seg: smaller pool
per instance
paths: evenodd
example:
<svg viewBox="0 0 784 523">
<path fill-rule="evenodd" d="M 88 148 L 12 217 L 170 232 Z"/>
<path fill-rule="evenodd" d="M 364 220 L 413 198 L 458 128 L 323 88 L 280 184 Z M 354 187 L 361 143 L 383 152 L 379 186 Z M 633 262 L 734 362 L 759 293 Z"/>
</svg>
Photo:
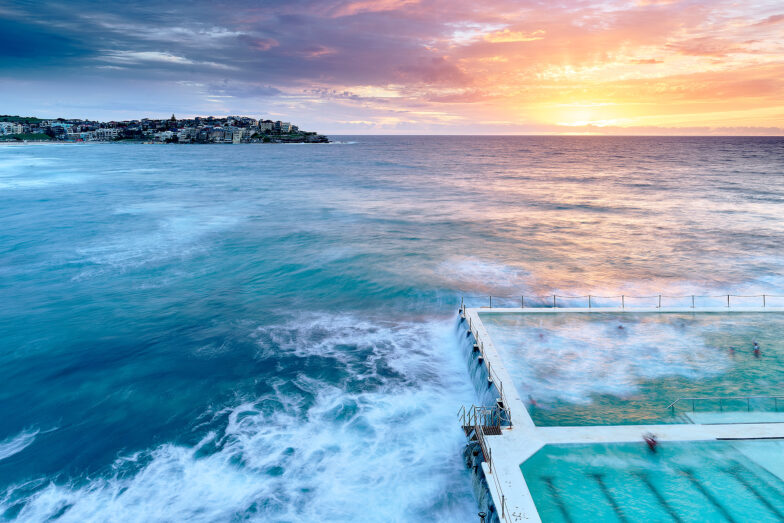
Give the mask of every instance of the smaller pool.
<svg viewBox="0 0 784 523">
<path fill-rule="evenodd" d="M 784 522 L 784 440 L 760 441 L 665 442 L 660 444 L 656 453 L 650 452 L 644 443 L 547 445 L 520 466 L 542 521 L 549 522 L 608 521 L 731 521 Z"/>
</svg>

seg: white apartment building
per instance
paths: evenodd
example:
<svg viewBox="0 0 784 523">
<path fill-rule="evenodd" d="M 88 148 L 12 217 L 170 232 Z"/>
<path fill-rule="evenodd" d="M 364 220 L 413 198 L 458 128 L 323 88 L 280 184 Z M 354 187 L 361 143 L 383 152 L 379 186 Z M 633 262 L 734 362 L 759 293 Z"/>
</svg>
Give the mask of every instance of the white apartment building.
<svg viewBox="0 0 784 523">
<path fill-rule="evenodd" d="M 100 128 L 95 131 L 95 135 L 97 139 L 104 140 L 109 140 L 117 138 L 119 134 L 120 130 L 116 128 Z"/>
<path fill-rule="evenodd" d="M 11 134 L 19 134 L 23 132 L 23 127 L 21 124 L 14 122 L 0 122 L 0 134 L 10 135 Z"/>
</svg>

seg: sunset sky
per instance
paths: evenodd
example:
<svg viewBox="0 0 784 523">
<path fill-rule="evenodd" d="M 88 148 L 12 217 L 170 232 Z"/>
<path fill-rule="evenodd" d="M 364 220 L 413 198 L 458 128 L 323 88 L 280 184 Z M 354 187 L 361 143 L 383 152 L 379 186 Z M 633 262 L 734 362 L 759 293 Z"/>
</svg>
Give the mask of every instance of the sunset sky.
<svg viewBox="0 0 784 523">
<path fill-rule="evenodd" d="M 784 3 L 780 0 L 750 1 L 633 0 L 620 1 L 306 0 L 239 2 L 0 2 L 0 113 L 124 120 L 146 116 L 245 115 L 292 121 L 307 129 L 336 134 L 438 133 L 443 134 L 590 133 L 661 134 L 784 134 Z"/>
</svg>

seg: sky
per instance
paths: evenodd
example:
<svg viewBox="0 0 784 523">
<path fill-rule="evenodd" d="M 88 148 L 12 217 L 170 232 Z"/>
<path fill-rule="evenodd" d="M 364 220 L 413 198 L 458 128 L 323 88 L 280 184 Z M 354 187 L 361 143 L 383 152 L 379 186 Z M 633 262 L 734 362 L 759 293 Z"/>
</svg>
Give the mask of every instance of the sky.
<svg viewBox="0 0 784 523">
<path fill-rule="evenodd" d="M 164 116 L 243 115 L 290 121 L 307 130 L 343 134 L 784 134 L 784 2 L 780 0 L 637 0 L 619 1 L 549 0 L 322 0 L 169 2 L 17 1 L 0 0 L 0 114 L 116 120 Z"/>
</svg>

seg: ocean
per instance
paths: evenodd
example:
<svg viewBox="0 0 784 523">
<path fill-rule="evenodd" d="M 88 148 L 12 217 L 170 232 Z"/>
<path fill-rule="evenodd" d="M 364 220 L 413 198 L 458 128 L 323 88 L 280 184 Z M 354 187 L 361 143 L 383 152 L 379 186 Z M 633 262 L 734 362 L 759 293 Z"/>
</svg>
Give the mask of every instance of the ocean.
<svg viewBox="0 0 784 523">
<path fill-rule="evenodd" d="M 457 311 L 462 299 L 481 306 L 490 297 L 596 294 L 784 294 L 784 138 L 587 137 L 360 137 L 338 137 L 329 145 L 251 145 L 33 144 L 0 146 L 0 515 L 3 519 L 77 521 L 477 521 L 477 507 L 461 454 L 465 439 L 455 418 L 459 407 L 475 400 L 456 333 Z M 572 394 L 590 395 L 590 380 L 580 380 Z"/>
</svg>

